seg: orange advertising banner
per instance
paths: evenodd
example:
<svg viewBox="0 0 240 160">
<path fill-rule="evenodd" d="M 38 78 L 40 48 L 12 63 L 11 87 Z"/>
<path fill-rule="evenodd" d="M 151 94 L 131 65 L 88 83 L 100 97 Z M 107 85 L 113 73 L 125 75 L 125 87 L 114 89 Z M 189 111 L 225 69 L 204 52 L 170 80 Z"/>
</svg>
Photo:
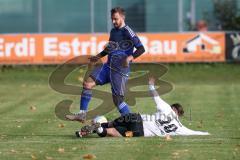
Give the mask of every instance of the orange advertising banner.
<svg viewBox="0 0 240 160">
<path fill-rule="evenodd" d="M 86 55 L 95 55 L 102 51 L 107 42 L 109 35 L 107 34 L 2 34 L 0 37 L 0 64 L 59 64 L 77 56 Z M 204 32 L 204 33 L 193 32 L 191 33 L 139 33 L 138 35 L 147 51 L 133 62 L 142 62 L 146 63 L 153 62 L 218 62 L 225 61 L 225 35 L 223 32 L 213 33 Z"/>
</svg>

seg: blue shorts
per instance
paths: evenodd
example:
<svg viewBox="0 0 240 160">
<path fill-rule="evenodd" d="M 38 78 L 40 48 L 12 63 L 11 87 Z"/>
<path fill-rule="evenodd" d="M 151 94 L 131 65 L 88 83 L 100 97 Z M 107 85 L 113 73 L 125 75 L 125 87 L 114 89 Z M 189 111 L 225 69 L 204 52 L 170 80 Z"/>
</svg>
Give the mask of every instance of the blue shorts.
<svg viewBox="0 0 240 160">
<path fill-rule="evenodd" d="M 103 85 L 107 83 L 110 83 L 111 85 L 112 94 L 115 95 L 117 95 L 124 96 L 126 87 L 126 85 L 128 78 L 129 68 L 121 68 L 121 70 L 118 66 L 118 68 L 113 67 L 106 63 L 101 66 L 94 69 L 90 75 L 91 78 L 93 78 L 97 86 L 98 85 Z"/>
</svg>

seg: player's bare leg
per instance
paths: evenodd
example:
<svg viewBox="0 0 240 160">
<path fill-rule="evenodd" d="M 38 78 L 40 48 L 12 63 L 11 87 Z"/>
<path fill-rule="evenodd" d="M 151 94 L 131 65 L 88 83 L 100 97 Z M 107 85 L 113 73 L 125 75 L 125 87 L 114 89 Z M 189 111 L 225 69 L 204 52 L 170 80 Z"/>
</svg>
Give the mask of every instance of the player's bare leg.
<svg viewBox="0 0 240 160">
<path fill-rule="evenodd" d="M 107 131 L 107 135 L 113 137 L 122 137 L 122 135 L 114 128 L 108 128 L 106 129 Z"/>
<path fill-rule="evenodd" d="M 80 131 L 76 131 L 75 133 L 77 137 L 81 137 L 81 138 L 86 136 L 90 134 L 96 133 L 100 136 L 103 137 L 107 136 L 114 137 L 122 137 L 122 135 L 114 128 L 102 128 L 100 124 L 99 123 L 95 123 L 97 124 L 87 125 L 83 127 L 82 127 Z M 104 129 L 106 133 L 104 134 L 103 135 L 104 131 Z"/>
<path fill-rule="evenodd" d="M 92 88 L 96 86 L 96 84 L 94 80 L 90 77 L 88 77 L 83 83 L 83 89 L 81 97 L 81 102 L 80 111 L 77 113 L 75 113 L 71 115 L 65 115 L 66 119 L 73 121 L 85 122 L 87 114 L 87 110 L 88 104 L 91 98 L 91 92 Z"/>
</svg>

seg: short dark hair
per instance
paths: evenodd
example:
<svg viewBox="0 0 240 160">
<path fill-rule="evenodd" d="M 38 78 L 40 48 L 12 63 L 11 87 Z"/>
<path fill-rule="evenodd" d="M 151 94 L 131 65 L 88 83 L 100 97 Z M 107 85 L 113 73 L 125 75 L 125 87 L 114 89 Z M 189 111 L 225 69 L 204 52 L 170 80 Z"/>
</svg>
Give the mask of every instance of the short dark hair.
<svg viewBox="0 0 240 160">
<path fill-rule="evenodd" d="M 183 116 L 184 115 L 184 111 L 182 105 L 178 103 L 175 103 L 171 105 L 171 107 L 176 109 L 178 113 L 179 116 Z"/>
<path fill-rule="evenodd" d="M 119 7 L 114 7 L 116 8 L 112 8 L 111 11 L 111 15 L 115 14 L 113 13 L 118 13 L 124 16 L 125 16 L 125 10 L 123 8 Z"/>
</svg>

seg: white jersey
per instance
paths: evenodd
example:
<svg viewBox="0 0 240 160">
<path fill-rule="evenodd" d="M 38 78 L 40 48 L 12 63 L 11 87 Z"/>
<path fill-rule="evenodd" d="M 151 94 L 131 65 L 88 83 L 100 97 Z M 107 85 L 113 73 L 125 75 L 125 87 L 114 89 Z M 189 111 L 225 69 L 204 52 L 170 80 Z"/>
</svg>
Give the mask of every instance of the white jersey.
<svg viewBox="0 0 240 160">
<path fill-rule="evenodd" d="M 144 134 L 145 137 L 158 136 L 165 136 L 166 134 L 171 135 L 209 135 L 209 133 L 208 132 L 194 131 L 182 125 L 178 118 L 178 117 L 169 104 L 168 104 L 157 95 L 156 94 L 153 98 L 155 102 L 157 107 L 157 111 L 156 113 L 152 115 L 142 114 L 141 116 L 143 120 L 143 124 Z M 155 90 L 154 86 L 149 86 L 150 90 Z"/>
</svg>

